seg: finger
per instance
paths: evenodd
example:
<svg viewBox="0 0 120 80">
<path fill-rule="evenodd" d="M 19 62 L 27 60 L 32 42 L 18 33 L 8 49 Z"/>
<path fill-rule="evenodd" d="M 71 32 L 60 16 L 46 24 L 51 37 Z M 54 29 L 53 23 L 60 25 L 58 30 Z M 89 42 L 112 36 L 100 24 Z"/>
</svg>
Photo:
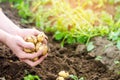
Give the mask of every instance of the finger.
<svg viewBox="0 0 120 80">
<path fill-rule="evenodd" d="M 47 40 L 45 38 L 43 42 L 45 44 L 47 44 Z"/>
<path fill-rule="evenodd" d="M 34 29 L 33 28 L 34 32 L 33 30 L 33 35 L 37 36 L 39 34 L 44 35 L 45 39 L 49 39 L 48 38 L 45 34 L 44 32 Z"/>
<path fill-rule="evenodd" d="M 36 53 L 31 53 L 33 54 L 29 53 L 25 53 L 25 52 L 21 50 L 21 52 L 20 50 L 18 54 L 16 54 L 17 57 L 22 58 L 32 59 L 36 57 L 41 56 L 43 51 L 41 50 Z"/>
<path fill-rule="evenodd" d="M 33 35 L 38 36 L 36 35 L 41 34 L 41 32 L 35 29 L 34 28 Z"/>
<path fill-rule="evenodd" d="M 20 39 L 18 43 L 18 45 L 22 46 L 20 47 L 29 48 L 34 48 L 35 47 L 33 43 L 29 42 L 26 42 L 22 39 Z"/>
<path fill-rule="evenodd" d="M 46 54 L 46 56 L 42 56 L 41 58 L 34 62 L 28 59 L 23 59 L 22 61 L 33 67 L 41 63 L 47 56 Z"/>
<path fill-rule="evenodd" d="M 49 39 L 48 38 L 43 31 L 42 33 L 41 31 L 41 35 L 44 35 L 45 39 Z"/>
</svg>

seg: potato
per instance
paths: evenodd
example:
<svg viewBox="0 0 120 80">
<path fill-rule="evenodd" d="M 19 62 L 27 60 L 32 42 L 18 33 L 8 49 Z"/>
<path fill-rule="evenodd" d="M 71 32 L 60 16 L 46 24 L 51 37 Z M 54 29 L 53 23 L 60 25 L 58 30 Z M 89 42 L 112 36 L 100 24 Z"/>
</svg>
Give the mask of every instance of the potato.
<svg viewBox="0 0 120 80">
<path fill-rule="evenodd" d="M 69 77 L 69 73 L 64 71 L 60 71 L 58 74 L 60 77 L 67 78 Z"/>
<path fill-rule="evenodd" d="M 64 78 L 59 76 L 59 78 L 58 76 L 56 80 L 66 80 Z"/>
<path fill-rule="evenodd" d="M 40 58 L 37 57 L 33 59 L 32 60 L 32 61 L 36 61 Z"/>
<path fill-rule="evenodd" d="M 45 35 L 43 34 L 39 34 L 37 37 L 38 42 L 42 42 L 45 38 Z"/>
<path fill-rule="evenodd" d="M 37 42 L 37 38 L 34 36 L 27 36 L 25 39 L 25 41 L 34 43 L 35 45 Z"/>
<path fill-rule="evenodd" d="M 38 50 L 40 49 L 38 48 L 42 46 L 42 44 L 43 43 L 39 42 L 37 43 L 36 44 L 35 48 L 37 53 Z"/>
<path fill-rule="evenodd" d="M 47 54 L 48 48 L 45 44 L 41 44 L 43 45 L 39 47 L 39 50 L 43 50 L 42 54 L 43 56 Z"/>
<path fill-rule="evenodd" d="M 43 50 L 42 56 L 43 54 L 43 56 L 46 55 L 46 54 L 48 50 L 48 49 L 47 45 L 43 44 L 40 42 L 39 41 L 36 45 L 36 51 L 41 50 Z"/>
<path fill-rule="evenodd" d="M 33 51 L 31 49 L 25 48 L 23 50 L 28 53 L 32 53 Z"/>
<path fill-rule="evenodd" d="M 26 42 L 32 42 L 33 44 L 34 41 L 31 36 L 27 36 L 25 39 Z"/>
<path fill-rule="evenodd" d="M 37 38 L 35 36 L 31 36 L 34 42 L 35 45 L 37 42 Z"/>
</svg>

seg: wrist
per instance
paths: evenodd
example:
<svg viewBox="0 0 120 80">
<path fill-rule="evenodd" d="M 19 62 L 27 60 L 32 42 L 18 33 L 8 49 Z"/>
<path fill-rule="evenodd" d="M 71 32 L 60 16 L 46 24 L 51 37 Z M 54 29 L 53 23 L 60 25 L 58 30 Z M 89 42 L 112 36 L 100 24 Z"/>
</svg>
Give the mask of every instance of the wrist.
<svg viewBox="0 0 120 80">
<path fill-rule="evenodd" d="M 10 35 L 4 31 L 0 29 L 0 34 L 2 34 L 0 37 L 0 42 L 2 42 L 6 44 L 7 41 L 6 41 L 9 36 L 10 38 Z"/>
<path fill-rule="evenodd" d="M 14 24 L 11 28 L 13 29 L 9 29 L 11 30 L 7 32 L 11 34 L 14 35 L 20 35 L 21 31 L 22 31 L 21 28 L 20 28 L 16 25 Z"/>
</svg>

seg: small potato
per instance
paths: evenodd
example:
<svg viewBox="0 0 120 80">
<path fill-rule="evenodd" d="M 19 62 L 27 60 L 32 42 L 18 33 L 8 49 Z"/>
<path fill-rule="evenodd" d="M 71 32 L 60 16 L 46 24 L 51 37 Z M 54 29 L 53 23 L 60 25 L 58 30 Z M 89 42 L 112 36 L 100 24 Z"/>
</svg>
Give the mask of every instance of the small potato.
<svg viewBox="0 0 120 80">
<path fill-rule="evenodd" d="M 47 45 L 43 44 L 41 44 L 43 45 L 39 47 L 39 50 L 43 50 L 42 54 L 43 56 L 47 54 L 48 49 Z"/>
<path fill-rule="evenodd" d="M 36 61 L 38 60 L 38 57 L 35 58 L 31 60 Z"/>
<path fill-rule="evenodd" d="M 56 80 L 66 80 L 64 78 L 59 76 L 59 78 L 58 76 Z"/>
<path fill-rule="evenodd" d="M 34 44 L 38 43 L 37 42 L 37 37 L 33 36 L 31 36 L 33 40 Z"/>
<path fill-rule="evenodd" d="M 26 42 L 32 42 L 33 44 L 34 41 L 31 36 L 27 36 L 25 39 Z"/>
<path fill-rule="evenodd" d="M 43 56 L 47 54 L 48 50 L 48 49 L 47 45 L 42 45 L 44 46 L 44 50 L 42 54 Z"/>
<path fill-rule="evenodd" d="M 27 53 L 31 53 L 34 52 L 30 49 L 26 48 L 22 49 Z"/>
<path fill-rule="evenodd" d="M 60 77 L 67 78 L 69 77 L 69 73 L 64 71 L 60 71 L 58 74 Z"/>
<path fill-rule="evenodd" d="M 41 34 L 37 35 L 37 38 L 38 42 L 42 42 L 45 38 L 45 35 L 44 34 Z"/>
<path fill-rule="evenodd" d="M 33 36 L 27 36 L 25 39 L 26 42 L 31 42 L 35 44 L 37 43 L 37 38 L 36 37 L 32 35 Z"/>
<path fill-rule="evenodd" d="M 40 43 L 39 41 L 36 45 L 35 50 L 36 48 L 36 52 L 40 49 L 38 48 L 42 46 L 42 45 L 41 41 Z"/>
</svg>

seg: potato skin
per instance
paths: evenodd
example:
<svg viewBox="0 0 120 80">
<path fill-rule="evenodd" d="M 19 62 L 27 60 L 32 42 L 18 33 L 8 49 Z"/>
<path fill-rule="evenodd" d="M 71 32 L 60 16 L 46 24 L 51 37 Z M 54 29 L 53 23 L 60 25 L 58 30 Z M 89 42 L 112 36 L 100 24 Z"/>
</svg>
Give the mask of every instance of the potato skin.
<svg viewBox="0 0 120 80">
<path fill-rule="evenodd" d="M 48 47 L 44 44 L 38 48 L 40 49 L 38 50 L 43 50 L 42 54 L 43 56 L 47 54 L 48 50 Z"/>
<path fill-rule="evenodd" d="M 38 42 L 43 42 L 45 38 L 44 35 L 45 34 L 39 34 L 37 37 Z"/>
<path fill-rule="evenodd" d="M 38 43 L 37 42 L 37 38 L 35 36 L 31 36 L 33 40 L 34 44 Z"/>
<path fill-rule="evenodd" d="M 36 57 L 33 59 L 32 60 L 32 61 L 36 61 L 40 58 Z"/>
<path fill-rule="evenodd" d="M 32 35 L 33 36 L 27 36 L 25 39 L 26 42 L 31 42 L 35 44 L 37 43 L 37 38 L 36 37 Z"/>
<path fill-rule="evenodd" d="M 66 80 L 64 78 L 59 76 L 59 78 L 58 76 L 56 80 Z"/>
<path fill-rule="evenodd" d="M 27 36 L 25 39 L 26 42 L 32 42 L 33 44 L 34 41 L 31 36 Z"/>
<path fill-rule="evenodd" d="M 36 45 L 36 52 L 40 50 L 43 50 L 42 54 L 43 56 L 47 54 L 48 49 L 47 45 L 43 44 L 40 42 L 39 41 Z"/>
<path fill-rule="evenodd" d="M 32 50 L 27 48 L 24 48 L 23 50 L 28 53 L 32 53 Z"/>
<path fill-rule="evenodd" d="M 58 74 L 60 76 L 64 78 L 65 78 L 69 77 L 69 73 L 64 71 L 60 71 Z"/>
<path fill-rule="evenodd" d="M 42 46 L 42 44 L 43 43 L 40 42 L 36 43 L 36 44 L 35 48 L 36 52 L 40 49 L 38 48 Z"/>
</svg>

